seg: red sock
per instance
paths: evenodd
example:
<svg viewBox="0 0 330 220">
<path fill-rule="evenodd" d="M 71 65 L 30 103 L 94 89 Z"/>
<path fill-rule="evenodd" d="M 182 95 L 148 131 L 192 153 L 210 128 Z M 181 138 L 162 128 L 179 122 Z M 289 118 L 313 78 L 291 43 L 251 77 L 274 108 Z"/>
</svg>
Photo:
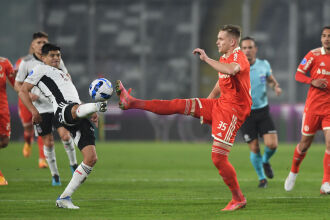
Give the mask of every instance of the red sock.
<svg viewBox="0 0 330 220">
<path fill-rule="evenodd" d="M 330 151 L 327 151 L 326 149 L 323 162 L 324 172 L 324 174 L 322 182 L 322 184 L 325 182 L 330 182 Z"/>
<path fill-rule="evenodd" d="M 24 131 L 24 139 L 26 143 L 31 144 L 32 142 L 33 137 L 33 133 L 28 131 Z"/>
<path fill-rule="evenodd" d="M 236 201 L 242 201 L 244 198 L 239 186 L 236 175 L 236 172 L 234 168 L 228 160 L 228 156 L 226 155 L 230 152 L 229 151 L 220 147 L 214 146 L 213 145 L 212 152 L 212 159 L 214 164 L 217 168 L 219 171 L 219 173 L 222 177 L 226 185 L 228 186 L 232 193 L 232 198 Z"/>
<path fill-rule="evenodd" d="M 303 153 L 298 149 L 299 145 L 300 144 L 298 144 L 295 149 L 293 157 L 292 165 L 291 170 L 291 172 L 296 173 L 300 172 L 299 171 L 299 168 L 301 163 L 305 157 L 307 152 Z"/>
<path fill-rule="evenodd" d="M 37 139 L 39 150 L 39 158 L 41 159 L 45 159 L 44 151 L 43 148 L 44 144 L 41 136 L 38 136 L 38 141 Z"/>
<path fill-rule="evenodd" d="M 192 106 L 192 100 L 190 99 L 174 99 L 172 100 L 136 100 L 136 101 L 142 109 L 158 114 L 162 115 L 179 114 L 186 114 L 186 115 L 190 114 Z"/>
</svg>

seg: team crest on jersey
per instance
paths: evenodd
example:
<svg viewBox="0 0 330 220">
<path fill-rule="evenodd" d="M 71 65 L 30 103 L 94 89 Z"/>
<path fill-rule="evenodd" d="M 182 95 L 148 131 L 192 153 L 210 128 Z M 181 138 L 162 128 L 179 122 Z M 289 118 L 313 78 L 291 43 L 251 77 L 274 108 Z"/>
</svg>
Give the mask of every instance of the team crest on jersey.
<svg viewBox="0 0 330 220">
<path fill-rule="evenodd" d="M 325 64 L 326 63 L 322 62 L 320 63 L 320 67 L 325 66 Z"/>
<path fill-rule="evenodd" d="M 307 59 L 305 58 L 301 61 L 301 65 L 305 65 L 307 61 Z"/>
</svg>

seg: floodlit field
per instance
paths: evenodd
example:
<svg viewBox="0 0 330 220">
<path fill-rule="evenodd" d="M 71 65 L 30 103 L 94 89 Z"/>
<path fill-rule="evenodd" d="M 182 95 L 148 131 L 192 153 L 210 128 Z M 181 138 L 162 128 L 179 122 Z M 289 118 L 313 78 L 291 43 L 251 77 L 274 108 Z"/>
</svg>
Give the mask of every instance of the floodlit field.
<svg viewBox="0 0 330 220">
<path fill-rule="evenodd" d="M 97 149 L 99 160 L 89 178 L 76 192 L 73 196 L 74 204 L 80 206 L 80 210 L 66 210 L 55 207 L 55 200 L 64 189 L 70 179 L 71 174 L 67 158 L 62 144 L 56 143 L 57 160 L 63 186 L 57 187 L 51 187 L 51 178 L 49 170 L 37 168 L 37 148 L 35 143 L 31 158 L 22 158 L 22 143 L 12 142 L 8 148 L 0 151 L 0 168 L 8 181 L 9 186 L 0 186 L 0 219 L 87 219 L 91 220 L 98 219 L 201 219 L 297 219 L 329 219 L 330 213 L 330 196 L 320 196 L 319 190 L 323 173 L 323 165 L 324 145 L 313 145 L 302 165 L 295 189 L 289 193 L 284 191 L 283 184 L 290 167 L 295 145 L 281 144 L 277 153 L 272 159 L 275 176 L 274 180 L 269 180 L 269 186 L 266 190 L 257 188 L 257 177 L 249 160 L 249 154 L 248 147 L 243 144 L 236 144 L 230 155 L 230 160 L 236 169 L 239 181 L 243 192 L 247 198 L 248 203 L 246 208 L 235 212 L 225 213 L 219 211 L 230 201 L 231 195 L 228 189 L 224 184 L 211 160 L 211 147 L 209 143 L 188 143 L 172 142 L 168 143 L 150 142 L 117 142 L 97 143 Z M 77 158 L 81 161 L 80 151 Z"/>
</svg>

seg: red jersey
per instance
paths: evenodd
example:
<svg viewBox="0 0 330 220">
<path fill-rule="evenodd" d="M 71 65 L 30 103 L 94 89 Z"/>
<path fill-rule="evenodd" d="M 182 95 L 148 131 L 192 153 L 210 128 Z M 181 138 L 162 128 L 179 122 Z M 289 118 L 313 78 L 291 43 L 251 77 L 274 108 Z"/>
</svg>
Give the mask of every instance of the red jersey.
<svg viewBox="0 0 330 220">
<path fill-rule="evenodd" d="M 8 108 L 8 104 L 6 90 L 6 82 L 7 76 L 12 85 L 14 84 L 15 76 L 15 75 L 12 64 L 10 62 L 7 58 L 0 57 L 0 110 L 2 113 L 5 109 L 5 111 L 9 111 Z"/>
<path fill-rule="evenodd" d="M 251 110 L 252 102 L 251 94 L 250 73 L 250 65 L 245 54 L 241 51 L 238 46 L 228 58 L 224 56 L 220 57 L 220 63 L 237 63 L 240 67 L 240 71 L 235 75 L 221 74 L 223 73 L 219 72 L 219 85 L 221 94 L 220 96 L 220 100 L 218 100 L 222 103 L 235 104 L 242 106 L 247 107 Z"/>
<path fill-rule="evenodd" d="M 304 57 L 297 70 L 305 75 L 309 71 L 312 79 L 323 79 L 321 78 L 327 79 L 328 85 L 326 89 L 320 89 L 313 86 L 310 86 L 306 100 L 305 107 L 305 112 L 311 112 L 317 115 L 325 115 L 329 114 L 330 104 L 330 54 L 326 54 L 325 50 L 322 46 L 322 48 L 317 48 L 311 51 Z"/>
</svg>

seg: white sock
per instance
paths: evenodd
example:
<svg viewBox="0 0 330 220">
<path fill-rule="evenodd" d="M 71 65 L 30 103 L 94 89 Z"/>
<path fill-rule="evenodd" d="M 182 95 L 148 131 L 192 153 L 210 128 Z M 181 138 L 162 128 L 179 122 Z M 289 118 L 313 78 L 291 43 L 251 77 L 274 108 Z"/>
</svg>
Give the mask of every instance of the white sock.
<svg viewBox="0 0 330 220">
<path fill-rule="evenodd" d="M 61 194 L 60 198 L 64 198 L 68 196 L 70 196 L 71 197 L 74 192 L 86 179 L 92 170 L 92 167 L 91 167 L 87 165 L 82 162 L 75 171 L 70 182 L 69 183 L 62 194 Z"/>
<path fill-rule="evenodd" d="M 70 164 L 71 166 L 78 163 L 77 162 L 75 147 L 74 144 L 72 137 L 70 137 L 69 141 L 63 141 L 62 139 L 62 142 L 64 146 L 66 152 L 69 159 Z"/>
<path fill-rule="evenodd" d="M 87 104 L 83 104 L 79 105 L 79 106 L 76 111 L 77 116 L 80 118 L 88 117 L 89 116 L 93 113 L 97 112 L 99 109 L 98 104 L 96 103 L 85 103 Z"/>
<path fill-rule="evenodd" d="M 55 150 L 54 146 L 50 147 L 46 147 L 45 144 L 43 148 L 44 150 L 44 154 L 46 158 L 52 176 L 56 175 L 60 175 L 59 174 L 56 161 L 56 157 Z"/>
</svg>

